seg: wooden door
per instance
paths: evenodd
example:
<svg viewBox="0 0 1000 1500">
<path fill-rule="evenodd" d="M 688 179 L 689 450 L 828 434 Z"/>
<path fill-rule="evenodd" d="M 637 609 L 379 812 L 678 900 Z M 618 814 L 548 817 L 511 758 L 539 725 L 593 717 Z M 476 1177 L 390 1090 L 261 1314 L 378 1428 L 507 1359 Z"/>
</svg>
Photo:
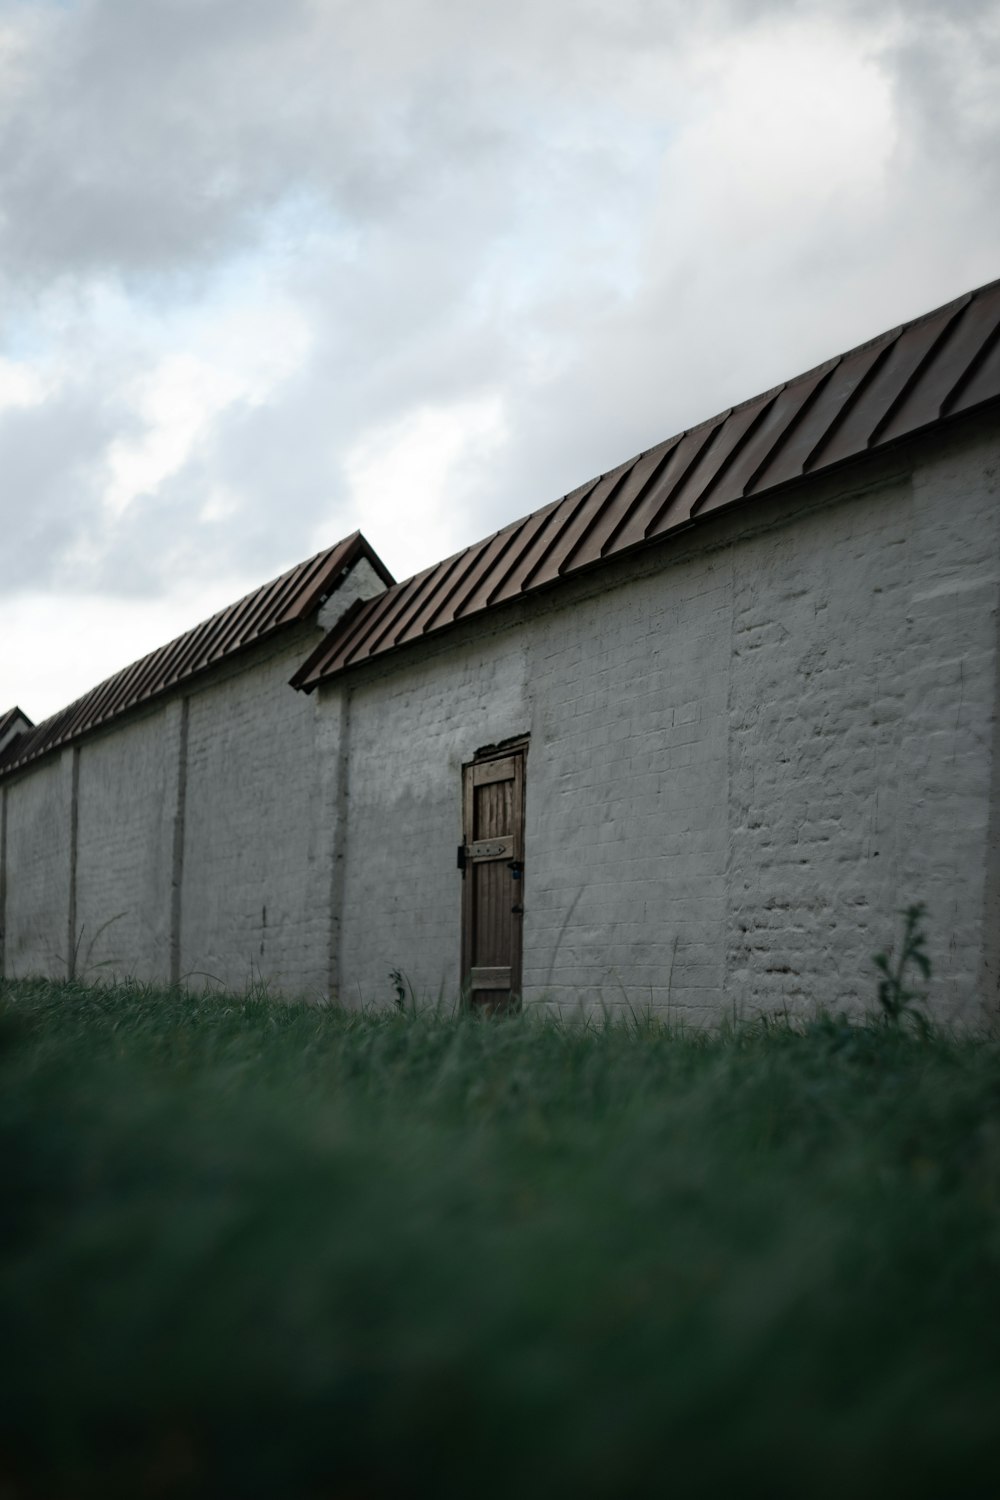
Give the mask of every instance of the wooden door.
<svg viewBox="0 0 1000 1500">
<path fill-rule="evenodd" d="M 475 761 L 463 768 L 463 840 L 459 862 L 463 869 L 463 934 L 462 993 L 469 1008 L 493 1012 L 516 1009 L 520 1006 L 524 869 L 523 864 L 524 746 Z"/>
</svg>

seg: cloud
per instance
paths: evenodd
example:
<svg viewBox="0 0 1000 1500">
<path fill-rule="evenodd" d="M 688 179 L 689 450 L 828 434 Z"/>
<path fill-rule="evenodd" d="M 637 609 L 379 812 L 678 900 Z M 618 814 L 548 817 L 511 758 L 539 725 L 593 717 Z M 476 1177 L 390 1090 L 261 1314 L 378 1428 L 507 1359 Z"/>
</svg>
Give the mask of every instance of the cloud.
<svg viewBox="0 0 1000 1500">
<path fill-rule="evenodd" d="M 995 1 L 809 0 L 511 0 L 503 7 L 481 0 L 142 0 L 0 0 L 0 462 L 4 467 L 0 586 L 10 601 L 50 591 L 89 619 L 99 597 L 131 611 L 211 598 L 217 582 L 245 588 L 359 525 L 401 573 L 474 540 L 665 436 L 994 275 L 1000 232 L 1000 14 Z"/>
<path fill-rule="evenodd" d="M 193 5 L 182 0 L 151 0 L 140 7 L 103 0 L 86 0 L 61 10 L 16 6 L 8 23 L 8 86 L 0 122 L 0 198 L 3 204 L 1 244 L 6 267 L 35 280 L 59 274 L 84 275 L 109 269 L 176 272 L 199 260 L 229 253 L 252 231 L 251 215 L 281 198 L 288 184 L 268 121 L 280 116 L 281 42 L 293 34 L 298 6 L 254 3 Z M 280 67 L 268 69 L 268 54 Z"/>
<path fill-rule="evenodd" d="M 547 228 L 590 203 L 590 226 L 600 214 L 600 194 L 645 166 L 657 141 L 683 123 L 702 82 L 690 76 L 715 57 L 725 69 L 731 47 L 753 54 L 760 79 L 774 77 L 773 37 L 799 35 L 798 90 L 786 135 L 798 138 L 814 116 L 807 79 L 823 94 L 831 57 L 815 43 L 820 34 L 833 41 L 835 67 L 846 48 L 858 55 L 894 31 L 883 57 L 914 130 L 960 141 L 985 163 L 996 122 L 988 54 L 996 45 L 996 4 L 917 5 L 743 4 L 556 3 L 460 4 L 455 0 L 372 0 L 364 7 L 333 0 L 142 0 L 81 0 L 66 7 L 8 4 L 1 31 L 0 246 L 8 272 L 35 279 L 107 273 L 175 278 L 267 241 L 274 216 L 305 205 L 350 249 L 371 230 L 407 226 L 424 206 L 447 210 L 461 193 L 480 233 L 525 233 L 519 209 L 539 211 Z M 854 131 L 856 101 L 850 89 L 842 97 L 835 133 Z M 448 226 L 461 237 L 465 220 L 454 215 Z M 754 120 L 740 135 L 751 146 Z"/>
<path fill-rule="evenodd" d="M 103 401 L 78 387 L 69 386 L 45 402 L 10 406 L 0 416 L 0 472 L 4 474 L 3 545 L 0 549 L 0 588 L 10 595 L 28 584 L 60 588 L 75 557 L 84 563 L 88 539 L 97 533 L 101 504 L 103 453 L 117 426 L 114 413 Z"/>
<path fill-rule="evenodd" d="M 418 571 L 448 554 L 456 537 L 453 510 L 474 504 L 494 454 L 505 438 L 503 410 L 499 397 L 491 396 L 446 407 L 425 406 L 386 428 L 370 431 L 347 454 L 343 464 L 349 488 L 349 503 L 368 518 L 371 529 L 387 538 L 383 553 L 390 568 L 400 560 L 409 571 Z"/>
</svg>

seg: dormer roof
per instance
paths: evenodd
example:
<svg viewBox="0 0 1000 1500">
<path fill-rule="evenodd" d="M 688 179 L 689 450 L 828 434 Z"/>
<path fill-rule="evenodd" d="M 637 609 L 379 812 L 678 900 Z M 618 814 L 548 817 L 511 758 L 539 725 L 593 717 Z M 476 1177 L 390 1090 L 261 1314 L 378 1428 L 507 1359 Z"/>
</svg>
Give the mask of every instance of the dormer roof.
<svg viewBox="0 0 1000 1500">
<path fill-rule="evenodd" d="M 255 646 L 292 624 L 308 619 L 339 586 L 359 560 L 364 558 L 387 586 L 395 580 L 360 532 L 355 533 L 294 567 L 109 678 L 64 709 L 35 727 L 26 720 L 26 730 L 4 744 L 0 737 L 0 777 L 108 723 L 120 715 L 167 692 L 219 663 Z"/>
</svg>

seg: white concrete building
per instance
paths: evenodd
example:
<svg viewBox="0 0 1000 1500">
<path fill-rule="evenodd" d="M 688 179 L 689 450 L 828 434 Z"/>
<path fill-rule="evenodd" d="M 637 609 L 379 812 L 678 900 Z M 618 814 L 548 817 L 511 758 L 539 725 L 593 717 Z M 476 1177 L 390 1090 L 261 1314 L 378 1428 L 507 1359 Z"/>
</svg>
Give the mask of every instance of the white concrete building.
<svg viewBox="0 0 1000 1500">
<path fill-rule="evenodd" d="M 0 912 L 4 974 L 122 975 L 238 987 L 257 975 L 288 994 L 387 1004 L 401 973 L 419 998 L 606 1008 L 656 1009 L 699 1024 L 729 1014 L 871 1007 L 876 996 L 872 954 L 895 938 L 902 905 L 926 902 L 935 1014 L 972 1024 L 995 1018 L 1000 1000 L 1000 634 L 1000 283 L 991 284 L 674 438 L 413 579 L 395 585 L 363 538 L 350 538 L 124 673 L 37 729 L 13 711 L 0 719 Z"/>
</svg>

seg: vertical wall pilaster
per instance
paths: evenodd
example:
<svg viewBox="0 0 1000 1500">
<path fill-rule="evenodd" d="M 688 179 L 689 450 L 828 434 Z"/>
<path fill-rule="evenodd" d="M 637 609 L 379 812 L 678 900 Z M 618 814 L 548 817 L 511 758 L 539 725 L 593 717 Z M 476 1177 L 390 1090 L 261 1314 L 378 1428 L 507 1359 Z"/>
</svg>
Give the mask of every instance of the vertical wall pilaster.
<svg viewBox="0 0 1000 1500">
<path fill-rule="evenodd" d="M 321 719 L 331 720 L 337 724 L 337 745 L 335 755 L 321 757 L 324 763 L 329 763 L 335 778 L 327 803 L 331 825 L 332 853 L 329 899 L 329 944 L 328 979 L 330 998 L 343 1004 L 344 998 L 341 993 L 342 975 L 341 959 L 347 862 L 350 735 L 350 688 L 345 683 L 337 688 L 339 701 L 337 705 L 330 704 L 326 714 L 321 710 Z"/>
<path fill-rule="evenodd" d="M 8 789 L 5 784 L 0 790 L 0 979 L 6 978 L 6 939 L 7 917 L 7 828 L 8 806 Z"/>
<path fill-rule="evenodd" d="M 67 978 L 72 981 L 76 978 L 78 946 L 77 921 L 77 875 L 79 828 L 79 780 L 80 750 L 77 745 L 64 753 L 70 757 L 69 859 L 68 899 L 67 908 Z"/>
<path fill-rule="evenodd" d="M 184 696 L 179 705 L 179 714 L 176 791 L 173 825 L 170 902 L 169 973 L 170 985 L 179 985 L 181 972 L 181 932 L 188 756 L 189 698 Z"/>
<path fill-rule="evenodd" d="M 980 998 L 983 1011 L 982 1018 L 991 1033 L 995 1033 L 1000 1023 L 1000 608 L 995 608 L 997 631 L 994 664 L 990 793 L 986 847 L 986 866 L 982 924 L 983 942 L 979 981 Z"/>
</svg>

